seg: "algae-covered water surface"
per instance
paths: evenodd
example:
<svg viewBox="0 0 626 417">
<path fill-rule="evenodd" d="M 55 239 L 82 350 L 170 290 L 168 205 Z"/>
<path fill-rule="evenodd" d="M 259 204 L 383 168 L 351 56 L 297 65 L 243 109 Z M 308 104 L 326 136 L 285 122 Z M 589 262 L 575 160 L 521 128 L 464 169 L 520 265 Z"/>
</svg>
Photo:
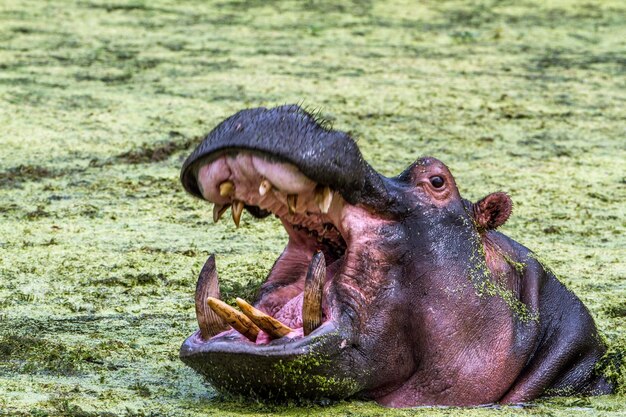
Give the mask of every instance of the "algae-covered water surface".
<svg viewBox="0 0 626 417">
<path fill-rule="evenodd" d="M 626 241 L 626 5 L 620 1 L 428 1 L 424 2 L 324 1 L 42 1 L 3 0 L 0 11 L 0 415 L 47 416 L 125 416 L 286 415 L 393 416 L 626 415 L 626 264 L 624 260 Z M 601 367 L 619 387 L 615 396 L 546 399 L 522 408 L 498 408 L 389 410 L 359 399 L 330 405 L 278 405 L 242 402 L 220 397 L 177 358 L 181 342 L 196 328 L 192 295 L 198 271 L 208 255 L 215 252 L 226 302 L 242 295 L 249 300 L 287 241 L 276 218 L 257 222 L 244 215 L 239 230 L 228 220 L 213 225 L 210 206 L 185 194 L 177 178 L 184 157 L 218 121 L 243 108 L 301 102 L 358 139 L 365 157 L 383 174 L 394 175 L 420 155 L 434 155 L 449 165 L 464 196 L 473 200 L 495 190 L 508 191 L 515 203 L 514 214 L 502 231 L 535 251 L 587 305 L 610 349 Z"/>
</svg>

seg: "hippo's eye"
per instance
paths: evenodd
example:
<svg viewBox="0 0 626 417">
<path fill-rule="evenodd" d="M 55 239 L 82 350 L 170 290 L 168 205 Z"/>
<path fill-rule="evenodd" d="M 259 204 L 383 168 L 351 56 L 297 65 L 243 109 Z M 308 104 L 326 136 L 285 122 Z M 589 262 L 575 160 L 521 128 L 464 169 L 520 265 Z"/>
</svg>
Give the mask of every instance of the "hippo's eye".
<svg viewBox="0 0 626 417">
<path fill-rule="evenodd" d="M 443 187 L 444 183 L 444 179 L 440 176 L 434 176 L 429 178 L 430 182 L 434 188 L 438 188 L 436 189 Z"/>
</svg>

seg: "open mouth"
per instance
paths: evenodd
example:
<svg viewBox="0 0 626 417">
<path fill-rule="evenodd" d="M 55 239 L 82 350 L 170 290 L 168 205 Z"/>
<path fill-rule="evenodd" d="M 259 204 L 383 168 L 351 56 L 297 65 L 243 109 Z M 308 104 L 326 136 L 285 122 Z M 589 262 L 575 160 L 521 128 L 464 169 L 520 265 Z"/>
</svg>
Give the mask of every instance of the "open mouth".
<svg viewBox="0 0 626 417">
<path fill-rule="evenodd" d="M 340 269 L 347 247 L 341 220 L 345 202 L 341 195 L 326 185 L 317 183 L 304 175 L 292 164 L 279 161 L 266 154 L 244 150 L 230 150 L 218 153 L 198 162 L 193 168 L 198 188 L 204 199 L 214 203 L 213 218 L 218 222 L 229 210 L 234 222 L 238 227 L 244 208 L 255 217 L 263 217 L 273 214 L 281 221 L 289 236 L 289 243 L 275 264 L 267 280 L 261 288 L 258 300 L 252 305 L 245 300 L 237 299 L 238 310 L 219 300 L 219 284 L 214 260 L 210 258 L 200 274 L 195 299 L 199 330 L 188 339 L 186 352 L 205 351 L 208 344 L 240 344 L 246 351 L 264 345 L 284 345 L 328 331 L 329 324 L 336 316 L 330 287 L 333 277 Z"/>
<path fill-rule="evenodd" d="M 324 127 L 314 117 L 297 106 L 287 105 L 271 109 L 260 108 L 243 110 L 225 120 L 213 129 L 185 161 L 181 170 L 181 182 L 188 192 L 214 204 L 213 217 L 216 222 L 229 214 L 238 226 L 244 211 L 257 218 L 273 215 L 280 220 L 289 237 L 287 245 L 275 263 L 253 302 L 238 299 L 236 308 L 220 301 L 217 271 L 212 256 L 205 264 L 196 287 L 195 303 L 199 329 L 186 339 L 180 350 L 180 359 L 201 374 L 220 392 L 259 398 L 344 398 L 362 390 L 369 371 L 361 366 L 363 358 L 359 350 L 360 329 L 367 318 L 364 312 L 375 291 L 366 280 L 379 261 L 364 258 L 376 257 L 377 230 L 385 227 L 386 220 L 373 214 L 391 206 L 386 180 L 365 162 L 356 144 L 347 134 Z"/>
</svg>

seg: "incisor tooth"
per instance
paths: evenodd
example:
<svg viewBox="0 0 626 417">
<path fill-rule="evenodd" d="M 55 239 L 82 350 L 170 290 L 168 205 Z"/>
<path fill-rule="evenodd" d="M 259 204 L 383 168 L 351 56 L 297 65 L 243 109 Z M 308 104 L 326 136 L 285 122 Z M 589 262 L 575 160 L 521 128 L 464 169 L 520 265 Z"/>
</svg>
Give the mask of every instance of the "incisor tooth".
<svg viewBox="0 0 626 417">
<path fill-rule="evenodd" d="M 242 311 L 254 324 L 267 333 L 273 338 L 280 338 L 288 334 L 293 330 L 276 319 L 253 307 L 244 300 L 240 298 L 236 299 L 237 304 Z"/>
<path fill-rule="evenodd" d="M 322 252 L 318 251 L 313 257 L 308 269 L 305 281 L 303 300 L 302 312 L 303 332 L 305 336 L 309 334 L 319 327 L 322 323 L 322 302 L 323 288 L 326 276 L 325 258 Z"/>
<path fill-rule="evenodd" d="M 233 220 L 237 228 L 238 227 L 239 227 L 242 211 L 243 213 L 244 204 L 242 201 L 236 200 L 233 203 L 231 211 Z"/>
<path fill-rule="evenodd" d="M 217 223 L 224 213 L 230 206 L 230 204 L 223 205 L 215 204 L 213 208 L 213 220 L 216 224 Z"/>
<path fill-rule="evenodd" d="M 232 195 L 234 191 L 235 187 L 233 182 L 228 180 L 221 183 L 219 187 L 220 189 L 220 196 L 223 197 L 228 197 Z"/>
<path fill-rule="evenodd" d="M 211 255 L 205 263 L 201 271 L 197 282 L 195 296 L 195 309 L 202 339 L 207 340 L 211 337 L 219 333 L 228 329 L 226 322 L 211 309 L 207 304 L 207 298 L 212 297 L 219 299 L 220 295 L 218 279 L 214 255 Z"/>
<path fill-rule="evenodd" d="M 293 214 L 292 215 L 296 213 L 297 201 L 298 197 L 297 194 L 291 194 L 287 196 L 287 202 L 289 213 L 289 214 Z"/>
<path fill-rule="evenodd" d="M 264 179 L 261 183 L 259 187 L 259 192 L 260 196 L 262 196 L 266 195 L 268 191 L 272 189 L 272 184 L 266 179 Z"/>
<path fill-rule="evenodd" d="M 327 185 L 320 190 L 317 190 L 315 196 L 315 200 L 320 210 L 323 214 L 327 214 L 331 205 L 333 198 L 333 192 Z"/>
<path fill-rule="evenodd" d="M 240 333 L 251 341 L 255 342 L 258 334 L 260 330 L 248 317 L 225 303 L 213 297 L 208 297 L 207 303 L 211 309 L 227 323 Z"/>
</svg>

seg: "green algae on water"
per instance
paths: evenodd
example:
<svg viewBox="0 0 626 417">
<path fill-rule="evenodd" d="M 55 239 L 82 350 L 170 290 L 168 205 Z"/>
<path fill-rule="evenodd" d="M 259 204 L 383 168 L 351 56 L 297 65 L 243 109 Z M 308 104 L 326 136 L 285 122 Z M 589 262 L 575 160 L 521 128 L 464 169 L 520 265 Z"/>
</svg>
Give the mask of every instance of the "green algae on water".
<svg viewBox="0 0 626 417">
<path fill-rule="evenodd" d="M 7 0 L 0 5 L 0 328 L 0 415 L 45 416 L 198 416 L 213 415 L 460 416 L 575 415 L 616 416 L 625 414 L 626 336 L 625 328 L 626 270 L 622 248 L 626 247 L 623 107 L 626 101 L 625 70 L 626 6 L 620 1 L 557 0 L 548 2 L 436 1 L 265 2 L 243 1 L 57 1 L 43 2 Z M 226 220 L 213 225 L 210 206 L 185 194 L 178 181 L 179 166 L 195 144 L 222 119 L 245 107 L 300 103 L 316 109 L 337 128 L 355 136 L 366 159 L 383 174 L 395 175 L 420 156 L 433 155 L 450 166 L 463 196 L 473 200 L 492 191 L 507 191 L 516 207 L 502 231 L 540 255 L 564 284 L 585 302 L 610 350 L 599 367 L 619 386 L 616 395 L 589 398 L 569 397 L 536 401 L 531 408 L 390 410 L 359 399 L 324 407 L 225 401 L 177 358 L 179 345 L 194 330 L 193 289 L 202 264 L 214 252 L 226 301 L 243 294 L 252 295 L 286 244 L 286 236 L 275 218 L 258 221 L 244 215 L 239 230 Z"/>
</svg>

